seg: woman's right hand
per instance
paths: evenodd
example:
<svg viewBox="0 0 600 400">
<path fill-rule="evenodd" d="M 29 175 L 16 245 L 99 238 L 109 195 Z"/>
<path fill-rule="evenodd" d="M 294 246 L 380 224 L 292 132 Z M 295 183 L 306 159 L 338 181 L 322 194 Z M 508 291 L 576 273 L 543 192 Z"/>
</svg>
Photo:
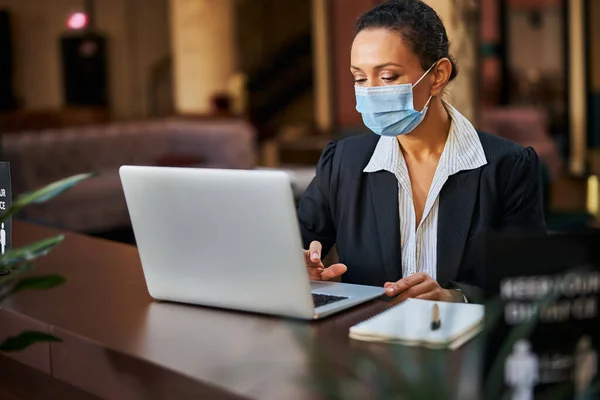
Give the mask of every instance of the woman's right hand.
<svg viewBox="0 0 600 400">
<path fill-rule="evenodd" d="M 347 271 L 347 267 L 343 264 L 338 263 L 325 268 L 321 258 L 322 244 L 317 241 L 313 241 L 310 245 L 308 250 L 304 250 L 307 269 L 310 280 L 330 280 L 340 276 Z"/>
</svg>

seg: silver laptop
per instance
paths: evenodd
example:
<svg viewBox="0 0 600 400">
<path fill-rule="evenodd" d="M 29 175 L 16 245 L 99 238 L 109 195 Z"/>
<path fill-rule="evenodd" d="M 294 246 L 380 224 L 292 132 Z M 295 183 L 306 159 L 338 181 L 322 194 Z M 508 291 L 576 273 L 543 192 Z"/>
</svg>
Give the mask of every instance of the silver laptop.
<svg viewBox="0 0 600 400">
<path fill-rule="evenodd" d="M 308 277 L 289 175 L 282 171 L 233 170 L 132 166 L 122 166 L 119 171 L 149 293 L 154 299 L 268 314 L 301 319 L 318 319 L 375 298 L 385 293 L 383 288 L 331 282 L 311 281 Z"/>
</svg>

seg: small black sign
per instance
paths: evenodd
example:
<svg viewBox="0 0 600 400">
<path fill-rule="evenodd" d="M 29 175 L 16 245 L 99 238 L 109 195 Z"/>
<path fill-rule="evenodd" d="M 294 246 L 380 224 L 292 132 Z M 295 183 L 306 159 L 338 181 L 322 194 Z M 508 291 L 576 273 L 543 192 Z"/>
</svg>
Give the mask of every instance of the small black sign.
<svg viewBox="0 0 600 400">
<path fill-rule="evenodd" d="M 491 328 L 486 333 L 485 370 L 485 399 L 505 398 L 514 400 L 543 399 L 550 394 L 552 399 L 600 398 L 599 354 L 600 350 L 600 233 L 572 235 L 553 235 L 546 237 L 489 237 L 486 249 L 486 323 Z"/>
<path fill-rule="evenodd" d="M 0 215 L 4 215 L 8 211 L 12 204 L 12 192 L 11 188 L 10 165 L 8 162 L 0 162 Z M 9 218 L 1 223 L 0 224 L 0 253 L 3 254 L 11 247 L 12 231 L 12 219 Z M 2 274 L 1 270 L 0 274 Z"/>
</svg>

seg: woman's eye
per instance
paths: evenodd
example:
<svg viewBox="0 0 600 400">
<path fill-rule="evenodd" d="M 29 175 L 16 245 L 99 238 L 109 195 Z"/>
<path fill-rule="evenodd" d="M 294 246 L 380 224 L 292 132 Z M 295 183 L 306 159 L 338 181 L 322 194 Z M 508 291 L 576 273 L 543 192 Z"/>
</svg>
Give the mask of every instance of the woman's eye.
<svg viewBox="0 0 600 400">
<path fill-rule="evenodd" d="M 362 78 L 358 78 L 354 80 L 354 83 L 362 83 L 366 82 L 366 79 Z"/>
<path fill-rule="evenodd" d="M 398 79 L 398 77 L 396 76 L 394 77 L 382 77 L 382 80 L 389 82 L 392 82 Z"/>
</svg>

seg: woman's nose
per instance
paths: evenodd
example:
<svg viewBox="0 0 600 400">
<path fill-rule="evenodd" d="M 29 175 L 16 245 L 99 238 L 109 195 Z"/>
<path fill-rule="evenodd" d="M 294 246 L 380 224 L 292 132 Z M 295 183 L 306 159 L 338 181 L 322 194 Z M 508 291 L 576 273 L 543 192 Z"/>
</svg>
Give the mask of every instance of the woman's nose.
<svg viewBox="0 0 600 400">
<path fill-rule="evenodd" d="M 365 82 L 364 86 L 369 87 L 374 87 L 383 86 L 383 84 L 379 79 L 371 78 Z"/>
</svg>

